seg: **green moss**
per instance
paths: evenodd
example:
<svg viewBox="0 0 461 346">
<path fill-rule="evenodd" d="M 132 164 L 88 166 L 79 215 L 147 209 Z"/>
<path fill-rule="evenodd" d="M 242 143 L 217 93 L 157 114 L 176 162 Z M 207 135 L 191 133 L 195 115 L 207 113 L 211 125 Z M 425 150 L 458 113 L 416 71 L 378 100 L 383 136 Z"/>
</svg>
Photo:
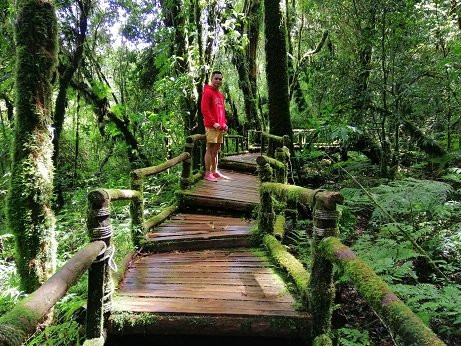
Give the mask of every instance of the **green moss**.
<svg viewBox="0 0 461 346">
<path fill-rule="evenodd" d="M 7 206 L 8 227 L 15 236 L 16 242 L 16 262 L 21 281 L 21 289 L 29 293 L 33 291 L 51 276 L 55 269 L 56 245 L 54 239 L 54 217 L 51 207 L 51 201 L 53 186 L 53 172 L 52 155 L 53 149 L 49 127 L 51 123 L 52 95 L 51 81 L 57 55 L 57 23 L 53 1 L 17 0 L 16 7 L 15 41 L 16 45 L 15 108 L 15 135 L 12 150 L 12 164 L 10 184 L 8 189 Z"/>
<path fill-rule="evenodd" d="M 271 182 L 272 180 L 273 174 L 273 170 L 270 165 L 271 164 L 266 163 L 265 165 L 261 166 L 259 164 L 258 169 L 258 174 L 260 182 Z"/>
<path fill-rule="evenodd" d="M 279 240 L 283 238 L 284 234 L 285 219 L 284 215 L 278 214 L 275 220 L 275 221 L 273 229 L 273 235 Z"/>
<path fill-rule="evenodd" d="M 278 198 L 282 200 L 289 201 L 293 203 L 298 201 L 308 206 L 312 206 L 314 201 L 314 197 L 318 190 L 309 189 L 294 185 L 290 185 L 278 183 L 263 183 L 260 187 L 260 192 L 267 192 L 272 194 Z"/>
<path fill-rule="evenodd" d="M 23 341 L 25 340 L 27 336 L 23 331 L 8 325 L 0 324 L 0 345 L 9 346 L 18 346 L 23 345 Z"/>
<path fill-rule="evenodd" d="M 169 217 L 173 212 L 177 210 L 178 206 L 177 204 L 173 204 L 164 208 L 163 208 L 159 214 L 149 219 L 144 223 L 145 227 L 145 231 L 147 232 L 149 228 L 153 227 L 159 224 Z"/>
<path fill-rule="evenodd" d="M 134 313 L 122 312 L 124 313 L 113 314 L 111 318 L 111 323 L 114 328 L 122 333 L 125 327 L 142 327 L 148 325 L 153 325 L 157 324 L 160 320 L 159 314 L 145 312 L 143 313 Z"/>
<path fill-rule="evenodd" d="M 5 345 L 21 345 L 29 333 L 32 333 L 40 321 L 42 316 L 35 311 L 25 306 L 28 300 L 26 297 L 12 309 L 12 310 L 0 317 L 0 341 L 5 340 Z M 0 342 L 0 346 L 4 344 Z M 18 339 L 20 343 L 17 343 Z"/>
<path fill-rule="evenodd" d="M 333 344 L 331 339 L 328 335 L 324 334 L 318 336 L 314 339 L 313 346 L 332 346 Z"/>
<path fill-rule="evenodd" d="M 286 249 L 276 238 L 271 235 L 266 235 L 263 240 L 271 255 L 278 265 L 285 269 L 295 283 L 298 291 L 304 299 L 306 294 L 310 276 L 308 272 L 298 260 L 286 250 Z"/>
<path fill-rule="evenodd" d="M 260 231 L 264 234 L 272 233 L 273 229 L 273 225 L 275 217 L 275 214 L 273 209 L 272 198 L 270 192 L 260 192 L 260 197 L 259 214 L 258 218 Z"/>
</svg>

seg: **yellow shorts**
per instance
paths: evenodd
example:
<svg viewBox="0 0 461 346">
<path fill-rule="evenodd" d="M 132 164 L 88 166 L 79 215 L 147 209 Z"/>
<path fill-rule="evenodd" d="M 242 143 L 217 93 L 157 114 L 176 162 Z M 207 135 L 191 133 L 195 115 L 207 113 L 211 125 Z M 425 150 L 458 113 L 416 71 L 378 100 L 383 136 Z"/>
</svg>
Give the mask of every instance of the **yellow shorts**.
<svg viewBox="0 0 461 346">
<path fill-rule="evenodd" d="M 224 133 L 224 131 L 219 130 L 212 128 L 214 129 L 205 128 L 206 138 L 206 142 L 209 143 L 223 143 Z"/>
</svg>

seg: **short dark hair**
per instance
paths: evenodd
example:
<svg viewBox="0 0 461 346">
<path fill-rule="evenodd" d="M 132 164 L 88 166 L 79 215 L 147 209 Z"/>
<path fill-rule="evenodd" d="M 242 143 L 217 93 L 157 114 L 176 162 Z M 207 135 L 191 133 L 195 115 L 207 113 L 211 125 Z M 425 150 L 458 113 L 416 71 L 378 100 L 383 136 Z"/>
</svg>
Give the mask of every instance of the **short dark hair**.
<svg viewBox="0 0 461 346">
<path fill-rule="evenodd" d="M 222 72 L 217 70 L 216 70 L 212 72 L 211 77 L 212 79 L 214 75 L 217 74 L 221 74 L 222 76 Z"/>
</svg>

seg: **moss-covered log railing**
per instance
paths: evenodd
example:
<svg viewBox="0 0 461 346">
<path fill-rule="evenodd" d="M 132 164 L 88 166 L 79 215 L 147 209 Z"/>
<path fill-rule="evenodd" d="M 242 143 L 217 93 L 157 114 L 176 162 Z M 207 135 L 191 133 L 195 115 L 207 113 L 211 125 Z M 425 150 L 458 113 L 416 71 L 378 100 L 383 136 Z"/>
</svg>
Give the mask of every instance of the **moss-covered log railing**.
<svg viewBox="0 0 461 346">
<path fill-rule="evenodd" d="M 352 250 L 342 243 L 335 237 L 327 237 L 320 241 L 317 248 L 319 255 L 337 266 L 346 274 L 350 281 L 362 296 L 385 323 L 392 333 L 396 337 L 399 344 L 410 345 L 423 345 L 432 346 L 445 345 L 395 294 L 381 278 L 375 273 L 371 267 L 358 257 Z"/>
<path fill-rule="evenodd" d="M 333 265 L 337 266 L 346 273 L 351 282 L 386 325 L 397 340 L 406 345 L 443 345 L 445 344 L 401 301 L 368 265 L 357 257 L 353 252 L 336 238 L 339 234 L 337 225 L 338 215 L 336 209 L 338 204 L 343 200 L 340 193 L 321 190 L 314 190 L 292 185 L 270 182 L 270 175 L 271 167 L 266 163 L 264 168 L 269 179 L 260 183 L 260 209 L 258 217 L 259 230 L 262 234 L 263 242 L 270 252 L 275 261 L 286 271 L 293 280 L 305 306 L 308 306 L 313 317 L 312 340 L 316 340 L 313 345 L 321 345 L 332 344 L 329 340 L 334 299 Z M 281 240 L 285 233 L 284 227 L 285 219 L 284 215 L 275 215 L 273 203 L 274 198 L 287 203 L 292 208 L 297 203 L 312 210 L 313 220 L 313 236 L 311 248 L 310 271 L 309 273 L 298 260 L 287 251 Z"/>
<path fill-rule="evenodd" d="M 87 245 L 65 263 L 63 267 L 58 271 L 40 287 L 26 298 L 18 303 L 12 310 L 3 315 L 0 319 L 0 345 L 5 346 L 17 346 L 22 345 L 29 335 L 33 333 L 37 327 L 47 316 L 53 307 L 67 292 L 71 286 L 77 282 L 98 256 L 105 251 L 106 247 L 105 242 L 101 241 L 93 241 Z"/>
<path fill-rule="evenodd" d="M 289 149 L 285 146 L 276 148 L 275 155 L 275 159 L 265 155 L 258 156 L 256 160 L 258 165 L 258 169 L 260 180 L 263 182 L 270 182 L 273 177 L 275 181 L 281 183 L 287 183 L 288 179 L 288 175 L 290 159 L 290 153 Z"/>
</svg>

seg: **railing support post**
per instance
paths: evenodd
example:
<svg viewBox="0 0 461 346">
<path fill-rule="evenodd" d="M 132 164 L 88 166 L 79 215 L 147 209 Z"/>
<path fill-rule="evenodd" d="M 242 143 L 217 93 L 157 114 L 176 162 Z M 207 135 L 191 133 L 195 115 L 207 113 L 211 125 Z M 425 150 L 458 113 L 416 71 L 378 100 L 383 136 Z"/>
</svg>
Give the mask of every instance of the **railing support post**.
<svg viewBox="0 0 461 346">
<path fill-rule="evenodd" d="M 274 214 L 272 199 L 270 191 L 260 191 L 260 206 L 258 218 L 259 228 L 264 234 L 270 234 L 272 233 L 275 217 L 275 212 Z M 259 165 L 258 169 L 259 179 L 261 183 L 267 182 L 271 182 L 272 178 L 272 173 L 273 171 L 268 162 L 264 165 Z"/>
<path fill-rule="evenodd" d="M 318 247 L 319 242 L 326 237 L 338 235 L 336 201 L 341 198 L 339 193 L 323 192 L 318 192 L 314 200 L 313 223 L 312 264 L 312 268 L 311 277 L 309 285 L 309 302 L 313 317 L 312 339 L 323 334 L 328 334 L 331 330 L 331 322 L 335 290 L 333 280 L 333 264 L 329 261 L 319 252 Z"/>
<path fill-rule="evenodd" d="M 137 174 L 135 170 L 131 174 L 131 189 L 140 192 L 140 198 L 132 199 L 130 203 L 131 225 L 131 234 L 133 243 L 135 247 L 139 247 L 142 239 L 143 239 L 145 234 L 144 223 L 144 209 L 143 186 L 143 176 Z"/>
<path fill-rule="evenodd" d="M 275 154 L 275 159 L 276 159 L 284 164 L 284 168 L 276 171 L 276 180 L 277 182 L 287 184 L 288 178 L 288 163 L 290 155 L 289 150 L 286 146 L 280 148 L 280 147 L 276 149 Z"/>
<path fill-rule="evenodd" d="M 190 154 L 190 156 L 187 160 L 183 161 L 183 165 L 182 170 L 180 186 L 181 186 L 181 189 L 186 189 L 190 187 L 190 181 L 192 166 L 192 156 L 194 148 L 194 143 L 191 137 L 187 137 L 189 138 L 186 138 L 185 151 L 186 152 Z"/>
<path fill-rule="evenodd" d="M 104 241 L 106 245 L 105 251 L 98 255 L 98 256 L 89 269 L 88 280 L 88 293 L 86 323 L 86 339 L 96 339 L 103 336 L 104 315 L 110 310 L 111 297 L 112 291 L 109 272 L 109 264 L 112 259 L 114 248 L 111 244 L 112 230 L 110 215 L 110 196 L 105 190 L 94 190 L 89 193 L 88 198 L 89 204 L 87 224 L 89 235 L 91 241 L 100 240 Z"/>
</svg>

